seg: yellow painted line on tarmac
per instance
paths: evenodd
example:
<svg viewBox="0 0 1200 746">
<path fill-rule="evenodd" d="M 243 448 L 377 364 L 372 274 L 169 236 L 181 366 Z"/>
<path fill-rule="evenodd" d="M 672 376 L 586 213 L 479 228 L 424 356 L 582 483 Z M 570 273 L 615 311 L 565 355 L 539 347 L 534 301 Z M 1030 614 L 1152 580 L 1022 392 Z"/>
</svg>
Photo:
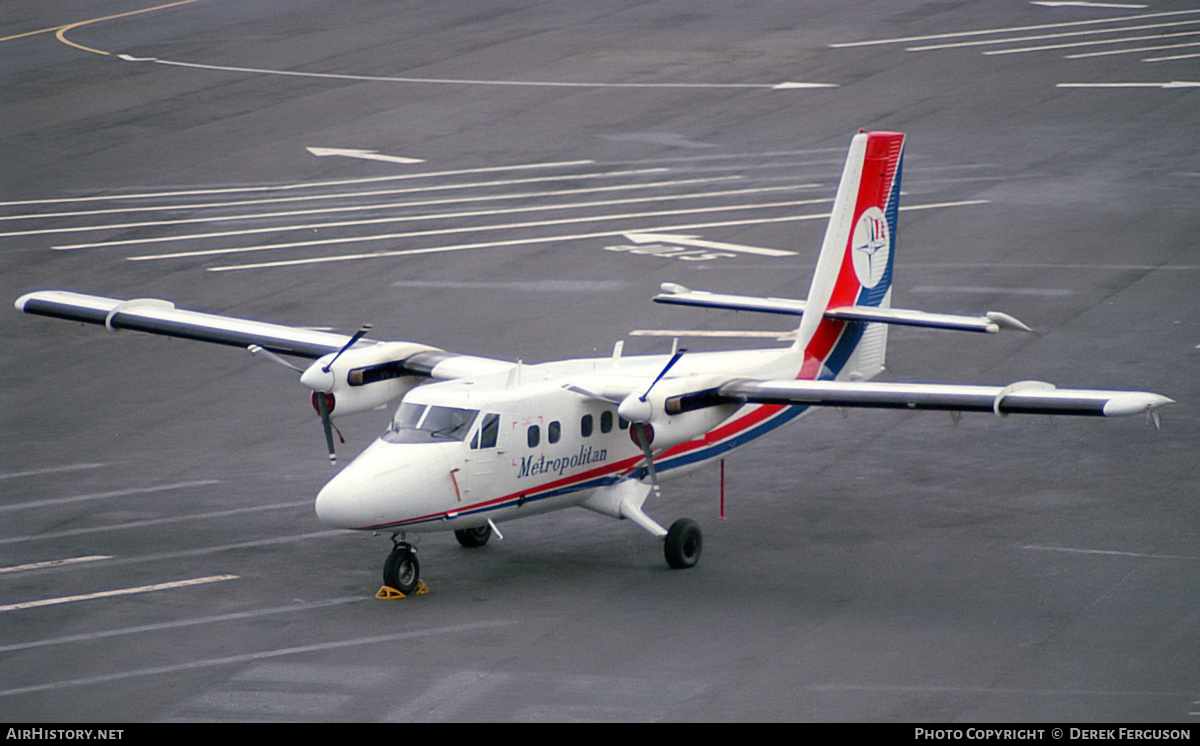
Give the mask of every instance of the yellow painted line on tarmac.
<svg viewBox="0 0 1200 746">
<path fill-rule="evenodd" d="M 179 1 L 148 8 L 81 21 L 0 38 L 0 42 L 8 41 L 46 33 L 54 32 L 57 39 L 67 45 L 87 52 L 109 56 L 110 52 L 95 49 L 71 41 L 65 38 L 65 34 L 80 27 L 104 21 L 152 12 L 182 5 L 191 4 L 199 0 L 177 0 Z"/>
</svg>

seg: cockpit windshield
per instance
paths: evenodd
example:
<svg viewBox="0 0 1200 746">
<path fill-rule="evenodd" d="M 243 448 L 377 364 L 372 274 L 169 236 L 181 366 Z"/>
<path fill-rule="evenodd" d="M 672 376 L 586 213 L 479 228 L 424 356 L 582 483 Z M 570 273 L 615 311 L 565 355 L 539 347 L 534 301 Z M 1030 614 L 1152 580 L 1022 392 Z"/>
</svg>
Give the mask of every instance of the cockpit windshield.
<svg viewBox="0 0 1200 746">
<path fill-rule="evenodd" d="M 405 443 L 426 442 L 438 440 L 464 440 L 479 411 L 450 407 L 410 403 L 401 403 L 391 424 L 382 437 L 386 442 Z"/>
</svg>

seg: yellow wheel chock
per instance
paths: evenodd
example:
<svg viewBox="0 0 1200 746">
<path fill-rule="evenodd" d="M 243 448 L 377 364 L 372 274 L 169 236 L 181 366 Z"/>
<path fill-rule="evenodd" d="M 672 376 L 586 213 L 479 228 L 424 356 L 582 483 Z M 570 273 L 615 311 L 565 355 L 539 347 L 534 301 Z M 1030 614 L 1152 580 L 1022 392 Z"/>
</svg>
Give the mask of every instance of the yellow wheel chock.
<svg viewBox="0 0 1200 746">
<path fill-rule="evenodd" d="M 400 599 L 405 598 L 409 595 L 423 595 L 428 593 L 429 589 L 423 580 L 418 580 L 417 586 L 412 593 L 407 595 L 396 589 L 385 585 L 380 588 L 375 595 L 375 599 L 385 600 Z"/>
</svg>

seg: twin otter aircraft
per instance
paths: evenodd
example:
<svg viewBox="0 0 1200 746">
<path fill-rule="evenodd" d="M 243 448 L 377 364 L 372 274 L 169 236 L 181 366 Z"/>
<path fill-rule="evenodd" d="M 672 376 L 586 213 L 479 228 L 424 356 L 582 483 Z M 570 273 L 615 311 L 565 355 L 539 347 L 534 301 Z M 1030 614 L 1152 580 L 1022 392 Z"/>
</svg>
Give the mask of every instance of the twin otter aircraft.
<svg viewBox="0 0 1200 746">
<path fill-rule="evenodd" d="M 1038 381 L 995 386 L 868 382 L 883 370 L 888 325 L 895 324 L 995 333 L 1002 328 L 1029 329 L 1008 315 L 993 312 L 977 318 L 890 308 L 904 135 L 886 132 L 860 133 L 853 138 L 807 300 L 766 299 L 706 293 L 667 283 L 657 302 L 802 316 L 794 343 L 784 348 L 625 357 L 619 342 L 610 357 L 528 365 L 461 355 L 410 342 L 370 342 L 362 329 L 352 337 L 176 309 L 169 301 L 146 299 L 123 301 L 62 291 L 31 292 L 15 302 L 26 313 L 242 347 L 290 366 L 279 354 L 314 360 L 299 379 L 311 391 L 333 459 L 332 417 L 373 409 L 400 398 L 400 405 L 387 431 L 331 480 L 317 495 L 315 510 L 321 521 L 342 528 L 391 533 L 394 547 L 384 566 L 384 584 L 406 594 L 420 587 L 418 562 L 406 534 L 450 530 L 464 547 L 483 546 L 503 521 L 576 506 L 630 521 L 664 542 L 666 562 L 673 568 L 693 567 L 701 554 L 701 531 L 695 522 L 681 518 L 665 529 L 642 511 L 660 476 L 683 474 L 823 406 L 991 412 L 995 414 L 1150 415 L 1172 400 L 1154 393 L 1060 389 Z"/>
</svg>

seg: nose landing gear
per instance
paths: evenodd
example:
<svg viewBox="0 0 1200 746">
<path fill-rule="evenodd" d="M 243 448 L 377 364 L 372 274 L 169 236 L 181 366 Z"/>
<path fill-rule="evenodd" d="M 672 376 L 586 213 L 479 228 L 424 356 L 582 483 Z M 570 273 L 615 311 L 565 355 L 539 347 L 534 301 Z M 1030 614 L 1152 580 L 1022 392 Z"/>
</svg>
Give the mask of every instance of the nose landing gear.
<svg viewBox="0 0 1200 746">
<path fill-rule="evenodd" d="M 415 593 L 420 594 L 428 592 L 428 588 L 420 578 L 420 565 L 417 559 L 415 547 L 402 540 L 398 541 L 393 537 L 394 547 L 384 564 L 383 571 L 383 578 L 384 588 L 379 592 L 383 594 L 386 589 L 394 590 L 402 596 L 407 596 Z M 384 597 L 396 597 L 387 593 Z"/>
</svg>

